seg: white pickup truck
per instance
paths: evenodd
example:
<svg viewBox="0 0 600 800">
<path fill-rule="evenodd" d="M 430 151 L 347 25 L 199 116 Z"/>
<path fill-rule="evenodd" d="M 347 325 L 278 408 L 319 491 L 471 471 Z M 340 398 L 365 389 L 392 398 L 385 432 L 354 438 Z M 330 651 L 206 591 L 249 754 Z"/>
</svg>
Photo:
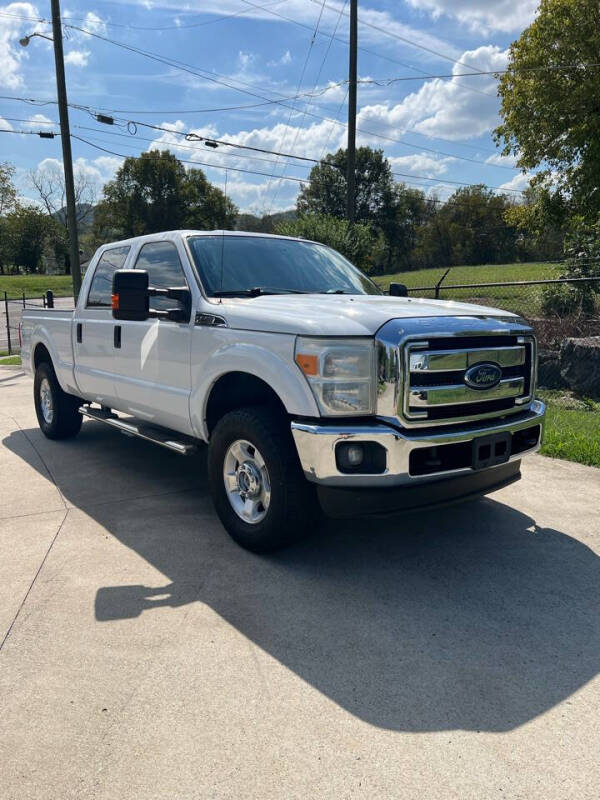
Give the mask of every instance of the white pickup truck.
<svg viewBox="0 0 600 800">
<path fill-rule="evenodd" d="M 408 298 L 403 286 L 393 284 L 389 297 L 340 254 L 321 244 L 293 238 L 236 232 L 173 231 L 102 245 L 90 263 L 75 310 L 26 310 L 22 318 L 22 365 L 34 376 L 34 401 L 40 428 L 52 440 L 77 435 L 86 416 L 186 455 L 208 442 L 209 481 L 214 504 L 224 526 L 239 544 L 258 553 L 276 549 L 311 531 L 320 509 L 336 515 L 394 512 L 485 494 L 520 478 L 520 458 L 540 447 L 546 407 L 535 398 L 536 344 L 532 329 L 519 317 L 503 311 L 460 303 Z"/>
</svg>

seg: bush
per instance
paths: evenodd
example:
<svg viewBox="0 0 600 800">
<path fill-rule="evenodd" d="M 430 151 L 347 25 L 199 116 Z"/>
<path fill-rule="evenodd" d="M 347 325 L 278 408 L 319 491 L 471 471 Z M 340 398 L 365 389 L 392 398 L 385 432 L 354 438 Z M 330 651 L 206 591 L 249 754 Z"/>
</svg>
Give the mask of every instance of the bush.
<svg viewBox="0 0 600 800">
<path fill-rule="evenodd" d="M 554 315 L 560 317 L 595 313 L 595 294 L 588 286 L 581 284 L 556 284 L 543 290 L 542 295 L 542 310 L 545 315 Z"/>
</svg>

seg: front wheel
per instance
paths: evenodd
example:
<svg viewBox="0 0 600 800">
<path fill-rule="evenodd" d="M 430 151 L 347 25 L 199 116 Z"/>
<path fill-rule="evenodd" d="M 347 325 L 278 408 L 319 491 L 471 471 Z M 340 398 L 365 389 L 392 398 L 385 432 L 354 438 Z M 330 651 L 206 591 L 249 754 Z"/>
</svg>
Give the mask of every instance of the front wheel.
<svg viewBox="0 0 600 800">
<path fill-rule="evenodd" d="M 63 391 L 59 384 L 51 364 L 43 361 L 36 369 L 34 381 L 34 402 L 39 425 L 45 436 L 51 439 L 61 439 L 73 437 L 79 433 L 82 422 L 82 417 L 78 410 L 82 401 L 78 398 Z"/>
<path fill-rule="evenodd" d="M 212 497 L 219 518 L 233 539 L 244 548 L 259 553 L 274 551 L 306 536 L 311 532 L 319 512 L 315 489 L 305 478 L 301 469 L 289 426 L 278 410 L 267 407 L 251 407 L 231 412 L 221 419 L 213 432 L 209 446 L 209 479 Z"/>
</svg>

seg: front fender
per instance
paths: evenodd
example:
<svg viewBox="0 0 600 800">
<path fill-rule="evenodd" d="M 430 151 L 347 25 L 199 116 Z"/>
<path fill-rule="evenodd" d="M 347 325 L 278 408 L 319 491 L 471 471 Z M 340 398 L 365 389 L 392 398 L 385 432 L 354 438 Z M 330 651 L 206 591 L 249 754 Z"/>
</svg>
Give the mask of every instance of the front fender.
<svg viewBox="0 0 600 800">
<path fill-rule="evenodd" d="M 192 391 L 190 401 L 190 414 L 193 429 L 198 436 L 207 442 L 206 409 L 211 389 L 219 378 L 231 372 L 241 372 L 250 374 L 264 381 L 279 397 L 289 414 L 311 417 L 319 417 L 319 411 L 311 390 L 294 360 L 295 335 L 246 331 L 224 328 L 199 328 L 194 331 L 192 347 Z"/>
</svg>

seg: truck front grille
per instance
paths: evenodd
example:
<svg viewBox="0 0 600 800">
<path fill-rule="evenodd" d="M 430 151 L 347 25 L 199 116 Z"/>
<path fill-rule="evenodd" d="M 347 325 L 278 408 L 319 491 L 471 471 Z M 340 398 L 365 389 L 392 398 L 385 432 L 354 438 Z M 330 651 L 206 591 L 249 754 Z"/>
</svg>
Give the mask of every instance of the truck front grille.
<svg viewBox="0 0 600 800">
<path fill-rule="evenodd" d="M 463 338 L 436 338 L 429 340 L 407 340 L 400 346 L 401 380 L 402 385 L 399 400 L 401 418 L 410 424 L 444 424 L 505 414 L 522 410 L 522 406 L 532 399 L 535 355 L 534 338 L 527 336 L 471 336 Z M 473 385 L 477 378 L 491 384 Z"/>
</svg>

